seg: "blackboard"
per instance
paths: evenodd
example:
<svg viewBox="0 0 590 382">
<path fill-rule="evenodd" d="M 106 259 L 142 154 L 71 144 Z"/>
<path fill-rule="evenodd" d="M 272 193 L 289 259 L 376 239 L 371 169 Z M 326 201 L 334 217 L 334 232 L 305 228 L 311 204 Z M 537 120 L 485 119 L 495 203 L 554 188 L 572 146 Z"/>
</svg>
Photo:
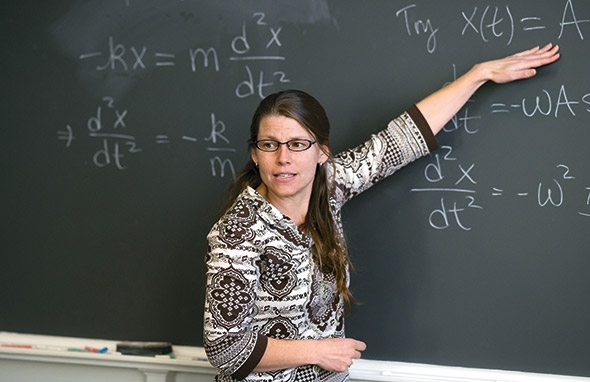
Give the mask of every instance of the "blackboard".
<svg viewBox="0 0 590 382">
<path fill-rule="evenodd" d="M 320 1 L 73 0 L 14 2 L 2 5 L 2 74 L 1 203 L 0 330 L 91 338 L 170 341 L 184 345 L 202 346 L 205 237 L 222 203 L 222 195 L 247 156 L 247 130 L 253 110 L 263 96 L 288 87 L 309 91 L 325 105 L 333 126 L 332 147 L 334 152 L 356 145 L 422 97 L 439 88 L 480 61 L 496 58 L 551 41 L 561 46 L 562 58 L 554 65 L 540 69 L 536 78 L 504 85 L 485 84 L 438 137 L 442 149 L 404 169 L 351 202 L 343 212 L 354 264 L 351 286 L 359 303 L 347 321 L 347 335 L 367 341 L 364 357 L 371 359 L 590 376 L 590 238 L 590 83 L 587 70 L 590 50 L 590 3 L 582 0 L 493 2 L 489 1 Z"/>
</svg>

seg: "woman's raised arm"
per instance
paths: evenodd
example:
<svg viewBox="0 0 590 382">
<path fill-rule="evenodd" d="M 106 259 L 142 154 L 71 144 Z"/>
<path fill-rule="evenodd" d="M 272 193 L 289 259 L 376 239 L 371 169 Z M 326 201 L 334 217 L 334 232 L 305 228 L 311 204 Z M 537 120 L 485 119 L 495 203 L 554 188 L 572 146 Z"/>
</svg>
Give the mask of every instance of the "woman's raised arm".
<svg viewBox="0 0 590 382">
<path fill-rule="evenodd" d="M 492 81 L 496 83 L 505 83 L 534 76 L 538 67 L 552 63 L 559 58 L 559 49 L 557 45 L 548 44 L 541 48 L 537 47 L 500 59 L 483 62 L 475 65 L 466 73 L 454 81 L 423 99 L 416 104 L 429 124 L 434 134 L 438 133 L 469 99 L 478 88 L 488 81 Z"/>
</svg>

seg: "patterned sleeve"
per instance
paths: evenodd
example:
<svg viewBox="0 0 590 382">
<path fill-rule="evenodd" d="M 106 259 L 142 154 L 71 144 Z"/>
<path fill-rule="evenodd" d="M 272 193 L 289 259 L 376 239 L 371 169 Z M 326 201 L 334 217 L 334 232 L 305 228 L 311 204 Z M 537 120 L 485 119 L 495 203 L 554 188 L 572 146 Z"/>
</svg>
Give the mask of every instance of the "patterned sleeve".
<svg viewBox="0 0 590 382">
<path fill-rule="evenodd" d="M 404 113 L 390 122 L 387 128 L 374 135 L 366 142 L 352 149 L 343 152 L 335 156 L 335 185 L 336 199 L 341 205 L 355 196 L 369 188 L 377 182 L 390 175 L 404 166 L 438 148 L 435 138 L 428 124 L 417 107 L 413 106 Z"/>
<path fill-rule="evenodd" d="M 254 291 L 257 287 L 258 273 L 257 261 L 259 252 L 253 243 L 254 235 L 248 221 L 241 220 L 239 216 L 226 214 L 212 229 L 208 236 L 206 300 L 204 319 L 204 347 L 211 364 L 226 374 L 238 379 L 244 379 L 259 362 L 265 352 L 268 339 L 251 328 L 254 305 Z"/>
</svg>

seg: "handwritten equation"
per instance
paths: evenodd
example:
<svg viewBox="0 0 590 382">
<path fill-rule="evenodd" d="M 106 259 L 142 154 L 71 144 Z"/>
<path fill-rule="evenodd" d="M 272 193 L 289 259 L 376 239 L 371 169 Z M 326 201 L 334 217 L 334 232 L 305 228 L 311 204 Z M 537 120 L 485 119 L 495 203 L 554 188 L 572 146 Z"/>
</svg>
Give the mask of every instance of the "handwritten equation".
<svg viewBox="0 0 590 382">
<path fill-rule="evenodd" d="M 424 166 L 423 177 L 428 182 L 428 187 L 416 187 L 411 189 L 411 193 L 437 193 L 441 195 L 440 204 L 429 213 L 428 222 L 433 229 L 441 230 L 456 227 L 469 232 L 473 227 L 466 219 L 467 212 L 485 209 L 479 201 L 478 193 L 475 187 L 478 183 L 474 173 L 475 163 L 468 165 L 458 164 L 456 169 L 460 174 L 452 185 L 440 186 L 447 178 L 443 164 L 455 164 L 457 159 L 454 155 L 454 148 L 450 146 L 441 146 L 442 154 L 436 153 L 431 154 L 433 160 Z M 539 88 L 535 94 L 510 102 L 493 101 L 489 107 L 489 114 L 518 113 L 526 118 L 545 117 L 556 119 L 565 115 L 571 117 L 587 116 L 590 112 L 590 87 L 587 94 L 576 97 L 568 93 L 566 85 L 562 84 L 551 90 Z M 573 174 L 568 164 L 556 164 L 557 172 L 551 182 L 538 182 L 534 191 L 527 190 L 509 191 L 503 187 L 495 186 L 488 192 L 495 198 L 514 196 L 521 198 L 534 197 L 537 205 L 542 208 L 561 208 L 566 198 L 565 186 L 574 183 L 579 176 Z M 465 133 L 469 135 L 477 134 L 480 130 L 476 122 L 485 116 L 471 112 L 478 102 L 471 98 L 442 130 L 447 133 Z M 585 196 L 579 202 L 580 210 L 576 213 L 580 216 L 590 218 L 590 177 L 580 187 Z M 459 200 L 447 197 L 448 195 L 464 195 Z M 453 65 L 453 75 L 456 79 L 456 69 Z"/>
<path fill-rule="evenodd" d="M 283 34 L 283 27 L 264 12 L 253 12 L 235 25 L 227 41 L 201 46 L 195 46 L 180 52 L 163 50 L 142 44 L 124 44 L 122 36 L 106 35 L 102 49 L 80 52 L 77 56 L 80 66 L 100 73 L 126 76 L 149 70 L 182 70 L 206 76 L 222 75 L 225 70 L 229 71 L 231 94 L 226 94 L 225 99 L 262 98 L 291 82 L 291 76 L 285 68 L 287 60 L 285 43 L 289 42 Z M 208 112 L 209 120 L 194 121 L 196 125 L 203 127 L 198 135 L 179 134 L 175 137 L 167 133 L 157 134 L 152 137 L 140 137 L 128 123 L 128 116 L 135 114 L 110 95 L 106 93 L 94 107 L 95 111 L 86 117 L 86 125 L 79 126 L 66 122 L 57 131 L 57 139 L 66 150 L 76 145 L 81 137 L 96 141 L 96 148 L 89 155 L 92 164 L 100 168 L 128 169 L 130 158 L 144 152 L 150 139 L 157 145 L 168 145 L 174 140 L 186 143 L 187 149 L 205 150 L 209 155 L 210 175 L 214 177 L 235 177 L 234 158 L 236 150 L 229 138 L 231 129 L 220 115 Z M 463 23 L 460 35 L 476 34 L 484 44 L 494 39 L 510 44 L 522 33 L 531 33 L 556 25 L 559 30 L 557 38 L 567 37 L 584 40 L 585 25 L 589 22 L 589 15 L 581 15 L 577 10 L 575 0 L 564 0 L 563 11 L 553 19 L 545 20 L 533 14 L 516 15 L 509 5 L 477 7 L 457 11 L 458 17 Z M 562 83 L 557 85 L 546 85 L 519 99 L 496 99 L 489 106 L 489 114 L 518 114 L 528 118 L 539 117 L 559 118 L 563 116 L 577 116 L 590 114 L 590 87 L 582 93 L 571 91 L 570 83 Z M 421 17 L 422 7 L 411 3 L 395 11 L 396 20 L 406 32 L 408 39 L 425 39 L 427 52 L 432 53 L 437 49 L 437 34 L 440 30 L 435 19 Z M 486 119 L 481 107 L 473 108 L 475 101 L 470 100 L 443 130 L 447 133 L 460 132 L 475 134 L 479 131 L 482 119 Z M 453 65 L 453 79 L 457 78 L 456 69 Z M 230 52 L 223 56 L 220 52 Z"/>
<path fill-rule="evenodd" d="M 82 128 L 84 135 L 98 142 L 96 150 L 91 156 L 93 165 L 100 168 L 113 167 L 119 170 L 126 170 L 128 167 L 126 163 L 130 156 L 138 154 L 144 151 L 142 145 L 135 136 L 125 131 L 127 127 L 126 119 L 129 110 L 119 109 L 113 97 L 104 97 L 96 108 L 96 113 L 88 117 L 86 126 Z M 222 153 L 235 152 L 235 148 L 226 146 L 231 143 L 226 135 L 226 124 L 213 113 L 210 116 L 210 129 L 207 136 L 201 137 L 182 135 L 175 138 L 193 145 L 198 142 L 206 142 L 205 150 L 211 153 L 210 162 L 211 175 L 215 177 L 235 176 L 235 168 L 230 158 L 223 157 Z M 65 129 L 57 132 L 57 139 L 64 142 L 66 148 L 70 147 L 79 136 L 69 123 Z M 158 134 L 152 137 L 155 145 L 165 145 L 170 143 L 173 138 L 166 134 Z"/>
<path fill-rule="evenodd" d="M 476 189 L 478 182 L 477 176 L 474 175 L 475 163 L 467 165 L 457 163 L 459 159 L 453 155 L 454 149 L 450 146 L 441 146 L 442 154 L 436 153 L 431 154 L 432 160 L 424 166 L 423 176 L 427 183 L 428 187 L 416 187 L 411 189 L 411 193 L 435 193 L 440 195 L 440 203 L 429 213 L 428 222 L 432 228 L 439 230 L 457 227 L 465 231 L 471 231 L 472 225 L 465 216 L 468 211 L 478 211 L 484 209 Z M 590 174 L 576 174 L 568 164 L 558 163 L 552 171 L 554 177 L 549 181 L 538 181 L 531 189 L 514 189 L 510 190 L 500 186 L 493 186 L 487 193 L 494 198 L 510 197 L 525 198 L 533 198 L 535 204 L 542 208 L 562 208 L 565 204 L 567 187 L 579 187 L 577 195 L 584 195 L 579 200 L 575 200 L 579 207 L 577 215 L 590 219 Z M 459 176 L 449 182 L 446 181 L 449 167 L 456 167 L 459 171 Z M 458 198 L 450 195 L 463 195 Z M 582 176 L 588 176 L 587 180 Z"/>
<path fill-rule="evenodd" d="M 220 72 L 220 63 L 221 59 L 218 53 L 218 47 L 211 46 L 190 48 L 182 55 L 164 51 L 154 51 L 146 46 L 127 46 L 116 41 L 115 37 L 109 36 L 108 45 L 104 51 L 97 51 L 81 53 L 79 59 L 87 64 L 94 65 L 96 71 L 132 72 L 148 69 L 148 67 L 159 68 L 176 68 L 180 60 L 184 60 L 193 73 L 205 69 L 211 68 L 216 72 Z M 226 59 L 232 62 L 254 62 L 285 61 L 286 57 L 282 55 L 267 54 L 267 52 L 283 46 L 280 34 L 283 27 L 269 26 L 265 12 L 255 12 L 249 21 L 242 24 L 241 33 L 235 36 L 230 43 L 232 55 Z M 264 90 L 290 82 L 288 74 L 280 70 L 254 72 L 249 65 L 244 64 L 244 78 L 235 85 L 235 97 L 240 98 L 255 96 L 263 98 L 267 95 Z M 254 49 L 249 38 L 250 34 L 258 35 L 262 34 L 267 36 L 267 41 L 263 41 L 258 49 L 262 54 L 253 53 Z"/>
<path fill-rule="evenodd" d="M 489 114 L 502 114 L 517 113 L 522 116 L 529 118 L 538 117 L 550 117 L 557 118 L 565 116 L 577 117 L 577 116 L 590 114 L 590 84 L 588 89 L 588 93 L 581 94 L 579 93 L 573 94 L 567 91 L 567 84 L 561 84 L 550 89 L 542 88 L 537 89 L 535 93 L 525 97 L 507 102 L 505 100 L 492 102 L 489 106 Z M 442 130 L 448 133 L 459 131 L 463 131 L 468 134 L 476 134 L 479 130 L 478 126 L 474 126 L 474 122 L 483 118 L 482 114 L 473 114 L 472 107 L 476 102 L 471 98 L 467 103 L 451 120 Z M 453 79 L 457 78 L 456 66 L 453 64 Z"/>
<path fill-rule="evenodd" d="M 269 73 L 264 70 L 254 71 L 248 63 L 255 62 L 281 62 L 286 60 L 285 56 L 264 53 L 282 47 L 281 35 L 282 27 L 269 25 L 265 12 L 254 12 L 249 20 L 243 22 L 239 34 L 232 38 L 230 43 L 232 54 L 228 59 L 229 62 L 243 65 L 244 77 L 236 82 L 234 89 L 234 96 L 240 99 L 251 97 L 264 98 L 271 89 L 275 89 L 278 85 L 291 82 L 287 74 L 280 70 L 273 70 Z M 68 124 L 57 132 L 57 139 L 64 142 L 66 148 L 72 147 L 79 133 L 98 141 L 97 149 L 91 156 L 93 164 L 99 168 L 108 167 L 124 170 L 128 168 L 126 161 L 131 156 L 143 152 L 143 148 L 135 135 L 128 133 L 126 121 L 128 110 L 119 107 L 112 96 L 104 96 L 101 102 L 96 107 L 96 113 L 88 118 L 85 128 L 75 128 Z M 184 59 L 188 62 L 191 73 L 210 68 L 216 72 L 220 72 L 220 58 L 216 47 L 198 47 L 189 49 L 185 56 L 181 57 L 174 53 L 159 51 L 152 51 L 146 46 L 127 46 L 116 41 L 115 37 L 109 36 L 106 50 L 80 53 L 79 60 L 85 65 L 93 65 L 95 70 L 101 72 L 108 71 L 122 73 L 144 70 L 150 68 L 172 68 L 177 66 L 179 60 Z M 207 136 L 201 137 L 183 135 L 174 138 L 190 143 L 207 142 L 205 150 L 210 153 L 210 174 L 214 177 L 235 177 L 235 168 L 230 154 L 236 151 L 226 134 L 227 128 L 226 123 L 211 112 Z M 251 34 L 268 36 L 261 46 L 253 46 L 248 36 Z M 169 144 L 172 138 L 166 134 L 160 134 L 153 137 L 155 144 Z M 264 54 L 253 54 L 254 49 Z"/>
<path fill-rule="evenodd" d="M 510 45 L 515 38 L 517 32 L 531 33 L 546 29 L 549 24 L 559 26 L 559 32 L 556 38 L 560 39 L 571 29 L 579 39 L 584 40 L 584 35 L 581 25 L 590 22 L 588 18 L 580 17 L 576 11 L 574 0 L 566 0 L 563 9 L 561 16 L 553 20 L 546 20 L 534 14 L 515 16 L 509 5 L 501 6 L 488 6 L 481 8 L 475 6 L 470 10 L 461 12 L 461 18 L 464 23 L 461 33 L 462 36 L 473 34 L 479 37 L 485 43 L 495 40 L 505 41 L 506 45 Z M 422 10 L 415 4 L 411 4 L 396 11 L 396 16 L 402 19 L 408 36 L 418 38 L 426 38 L 426 48 L 429 53 L 435 53 L 437 46 L 437 34 L 440 30 L 432 19 L 420 19 L 418 13 Z"/>
</svg>

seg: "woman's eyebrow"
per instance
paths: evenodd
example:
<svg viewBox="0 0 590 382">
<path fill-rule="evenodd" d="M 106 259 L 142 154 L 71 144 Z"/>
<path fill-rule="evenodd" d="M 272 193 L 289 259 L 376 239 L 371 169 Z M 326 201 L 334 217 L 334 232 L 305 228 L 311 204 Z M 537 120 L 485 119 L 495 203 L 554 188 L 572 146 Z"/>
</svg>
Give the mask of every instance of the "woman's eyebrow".
<svg viewBox="0 0 590 382">
<path fill-rule="evenodd" d="M 296 140 L 304 139 L 307 140 L 313 140 L 313 137 L 309 136 L 292 136 L 294 137 L 290 137 L 285 141 Z M 270 139 L 274 140 L 279 141 L 279 139 L 272 135 L 260 135 L 258 139 L 259 140 L 266 139 Z"/>
</svg>

